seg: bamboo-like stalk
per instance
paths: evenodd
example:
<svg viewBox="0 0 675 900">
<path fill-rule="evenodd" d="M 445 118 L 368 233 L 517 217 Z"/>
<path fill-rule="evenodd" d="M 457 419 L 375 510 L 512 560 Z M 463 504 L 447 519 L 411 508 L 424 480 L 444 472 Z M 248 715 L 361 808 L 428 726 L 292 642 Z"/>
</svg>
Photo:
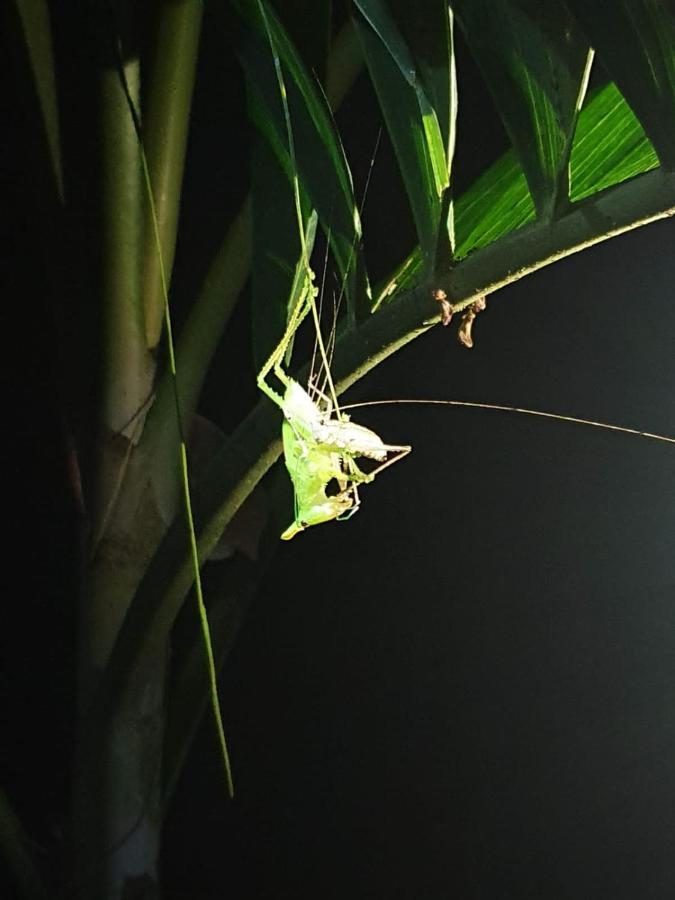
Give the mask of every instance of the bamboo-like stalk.
<svg viewBox="0 0 675 900">
<path fill-rule="evenodd" d="M 146 347 L 141 296 L 140 255 L 143 204 L 139 148 L 117 69 L 112 65 L 102 70 L 100 87 L 101 213 L 101 302 L 104 313 L 104 391 L 102 416 L 104 425 L 113 434 L 121 434 L 133 442 L 140 432 L 139 414 L 151 390 L 154 365 Z M 140 64 L 138 58 L 122 60 L 126 81 L 137 105 L 140 98 Z"/>
<path fill-rule="evenodd" d="M 152 184 L 160 243 L 168 287 L 171 279 L 179 217 L 181 191 L 201 28 L 203 4 L 200 0 L 163 0 L 158 21 L 144 117 L 144 144 Z M 143 295 L 147 347 L 156 348 L 161 335 L 164 318 L 164 302 L 159 261 L 149 207 L 146 202 L 143 257 Z"/>
<path fill-rule="evenodd" d="M 136 48 L 132 8 L 110 21 L 104 16 L 102 55 L 100 144 L 101 210 L 100 290 L 103 307 L 105 343 L 103 415 L 104 437 L 99 464 L 102 486 L 99 495 L 101 507 L 82 612 L 81 681 L 80 707 L 85 711 L 137 585 L 164 527 L 148 482 L 148 458 L 137 446 L 154 379 L 154 359 L 148 348 L 141 288 L 159 268 L 156 237 L 149 227 L 155 258 L 148 280 L 144 277 L 149 261 L 140 259 L 147 191 L 142 179 L 142 157 L 135 119 L 140 109 L 140 64 L 127 47 Z M 113 713 L 98 720 L 95 735 L 88 728 L 90 721 L 84 714 L 80 723 L 75 794 L 78 876 L 82 896 L 118 900 L 136 878 L 156 883 L 161 821 L 160 777 L 167 653 L 166 634 L 161 632 L 146 655 L 127 672 L 126 689 Z M 149 127 L 155 152 L 154 175 L 163 190 L 163 239 L 173 254 L 179 200 L 166 194 L 179 191 L 202 5 L 181 3 L 179 12 L 192 14 L 193 30 L 180 48 L 183 88 L 162 98 L 162 80 L 167 80 L 165 45 L 187 19 L 176 22 L 176 4 L 167 1 L 158 12 L 160 44 L 155 60 L 153 117 Z M 160 293 L 160 309 L 163 316 L 165 297 Z"/>
</svg>

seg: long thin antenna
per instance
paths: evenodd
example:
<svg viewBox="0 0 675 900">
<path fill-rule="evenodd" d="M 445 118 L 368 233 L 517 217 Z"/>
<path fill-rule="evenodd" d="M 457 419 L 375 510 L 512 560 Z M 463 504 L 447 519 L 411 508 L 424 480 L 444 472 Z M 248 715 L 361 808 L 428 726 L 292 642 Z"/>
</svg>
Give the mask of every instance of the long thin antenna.
<svg viewBox="0 0 675 900">
<path fill-rule="evenodd" d="M 361 402 L 342 406 L 342 411 L 347 410 L 372 406 L 401 405 L 440 405 L 480 409 L 505 412 L 510 412 L 546 418 L 629 434 L 653 440 L 675 444 L 675 438 L 628 427 L 577 417 L 513 406 L 469 401 L 438 399 L 424 399 L 410 398 L 408 399 L 380 400 Z"/>
</svg>

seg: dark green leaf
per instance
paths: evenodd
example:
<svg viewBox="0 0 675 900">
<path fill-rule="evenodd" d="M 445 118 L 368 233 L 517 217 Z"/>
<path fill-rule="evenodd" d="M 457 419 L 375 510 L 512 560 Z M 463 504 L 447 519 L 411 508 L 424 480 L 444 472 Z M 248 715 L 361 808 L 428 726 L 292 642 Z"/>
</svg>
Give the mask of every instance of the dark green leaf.
<svg viewBox="0 0 675 900">
<path fill-rule="evenodd" d="M 580 113 L 571 158 L 571 200 L 575 202 L 659 166 L 656 154 L 634 114 L 614 84 L 609 84 L 594 94 Z M 457 258 L 461 259 L 476 249 L 485 246 L 534 219 L 535 211 L 524 175 L 513 151 L 509 151 L 480 176 L 456 202 Z M 423 275 L 420 250 L 416 248 L 376 293 L 376 307 L 400 291 L 410 289 Z"/>
<path fill-rule="evenodd" d="M 63 200 L 63 181 L 59 127 L 59 120 L 49 6 L 46 0 L 15 0 L 15 4 L 29 66 L 33 77 L 34 89 L 42 121 L 45 142 L 49 154 L 55 187 L 55 192 L 61 201 Z"/>
<path fill-rule="evenodd" d="M 283 69 L 294 139 L 296 161 L 299 181 L 311 204 L 318 212 L 323 228 L 329 236 L 333 253 L 346 289 L 349 310 L 353 313 L 363 297 L 370 295 L 360 250 L 361 227 L 349 169 L 326 102 L 292 44 L 283 27 L 270 8 L 266 7 L 266 16 Z M 251 25 L 240 53 L 246 73 L 253 117 L 290 178 L 293 174 L 289 153 L 285 118 L 268 37 L 259 15 L 257 3 L 243 0 L 237 5 L 246 21 Z M 293 193 L 289 184 L 289 203 Z"/>
<path fill-rule="evenodd" d="M 641 126 L 614 84 L 609 84 L 594 94 L 580 113 L 571 156 L 571 199 L 576 202 L 655 167 L 659 164 L 655 153 Z M 534 218 L 534 209 L 524 176 L 513 154 L 509 152 L 484 173 L 457 202 L 456 211 L 458 242 L 457 255 L 461 258 L 478 247 L 484 246 Z"/>
<path fill-rule="evenodd" d="M 642 123 L 655 148 L 661 162 L 669 169 L 675 168 L 675 14 L 673 4 L 659 0 L 613 0 L 612 4 L 604 0 L 570 0 L 569 6 L 579 18 L 606 69 Z"/>
<path fill-rule="evenodd" d="M 578 109 L 587 83 L 588 45 L 562 4 L 548 0 L 455 0 L 453 6 L 468 45 L 482 72 L 526 177 L 539 216 L 551 217 L 558 206 L 564 206 L 568 198 L 568 164 Z"/>
<path fill-rule="evenodd" d="M 379 0 L 357 0 L 356 5 L 360 11 L 355 20 L 369 70 L 383 113 L 408 195 L 426 266 L 431 269 L 435 260 L 444 194 L 449 184 L 450 154 L 453 147 L 456 104 L 450 22 L 446 3 L 437 2 L 430 11 L 426 29 L 419 29 L 416 36 L 420 43 L 419 54 L 424 63 L 418 66 L 416 58 L 402 35 L 390 10 Z M 425 86 L 425 74 L 433 88 L 428 91 Z M 442 64 L 440 44 L 444 46 L 444 59 Z M 430 30 L 434 32 L 434 42 L 428 39 Z M 439 102 L 442 108 L 438 113 L 434 102 Z M 445 90 L 440 85 L 444 79 L 446 83 Z"/>
<path fill-rule="evenodd" d="M 437 118 L 448 162 L 448 173 L 451 169 L 454 149 L 457 106 L 457 92 L 453 40 L 454 16 L 444 0 L 433 0 L 427 5 L 424 16 L 420 14 L 420 6 L 405 0 L 390 0 L 390 5 L 401 33 L 411 51 L 419 79 Z"/>
<path fill-rule="evenodd" d="M 303 61 L 307 71 L 312 73 L 321 83 L 325 85 L 326 65 L 331 40 L 332 0 L 284 0 L 281 4 L 277 3 L 276 7 L 281 11 L 284 27 Z"/>
</svg>

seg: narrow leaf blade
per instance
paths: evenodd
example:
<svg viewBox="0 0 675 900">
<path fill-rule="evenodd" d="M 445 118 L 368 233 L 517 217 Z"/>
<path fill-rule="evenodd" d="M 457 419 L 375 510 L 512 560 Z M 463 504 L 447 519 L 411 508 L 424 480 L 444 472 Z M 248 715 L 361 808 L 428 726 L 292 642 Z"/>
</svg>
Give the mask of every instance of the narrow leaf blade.
<svg viewBox="0 0 675 900">
<path fill-rule="evenodd" d="M 570 0 L 569 4 L 589 36 L 609 74 L 640 120 L 663 165 L 670 169 L 675 169 L 675 9 L 672 3 L 661 0 L 616 0 L 611 4 L 598 0 Z"/>
<path fill-rule="evenodd" d="M 455 0 L 453 6 L 468 45 L 496 102 L 497 108 L 526 177 L 539 216 L 551 217 L 558 206 L 565 206 L 568 195 L 568 164 L 579 104 L 585 88 L 588 51 L 587 42 L 574 21 L 561 4 L 534 0 Z"/>
<path fill-rule="evenodd" d="M 614 84 L 608 84 L 593 95 L 580 113 L 571 158 L 571 202 L 578 202 L 626 180 L 658 167 L 658 158 L 640 123 Z M 460 259 L 535 219 L 535 210 L 524 174 L 512 149 L 506 153 L 481 175 L 455 203 L 457 241 L 456 256 Z M 376 307 L 387 302 L 402 290 L 410 290 L 424 275 L 420 248 L 416 248 L 376 292 Z"/>
<path fill-rule="evenodd" d="M 361 225 L 350 172 L 325 99 L 307 70 L 281 23 L 268 6 L 266 16 L 283 69 L 293 130 L 299 181 L 311 204 L 317 211 L 323 227 L 329 236 L 333 253 L 346 289 L 348 308 L 353 315 L 363 296 L 369 296 L 370 290 L 361 257 Z M 251 26 L 240 52 L 250 91 L 256 94 L 255 121 L 266 137 L 286 172 L 292 177 L 284 115 L 277 81 L 265 28 L 259 17 L 257 4 L 243 0 L 237 4 L 245 21 Z"/>
<path fill-rule="evenodd" d="M 426 89 L 423 74 L 391 11 L 379 0 L 357 0 L 358 12 L 354 19 L 369 70 L 382 110 L 408 196 L 426 268 L 430 270 L 434 264 L 439 234 L 444 194 L 449 184 L 451 153 L 454 146 L 454 122 L 456 110 L 456 92 L 454 88 L 454 63 L 448 12 L 445 3 L 437 3 L 432 8 L 430 16 L 440 29 L 443 36 L 445 55 L 433 94 Z M 439 98 L 444 98 L 444 109 L 439 115 L 432 99 L 437 102 Z M 423 36 L 418 35 L 420 57 L 429 59 L 422 44 Z M 440 87 L 441 79 L 448 81 L 445 94 Z"/>
</svg>

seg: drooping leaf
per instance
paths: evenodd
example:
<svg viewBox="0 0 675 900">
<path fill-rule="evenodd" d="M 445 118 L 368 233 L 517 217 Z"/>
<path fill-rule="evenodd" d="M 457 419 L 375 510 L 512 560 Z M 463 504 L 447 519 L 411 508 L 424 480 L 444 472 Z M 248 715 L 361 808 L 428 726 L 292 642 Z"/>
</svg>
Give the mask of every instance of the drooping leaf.
<svg viewBox="0 0 675 900">
<path fill-rule="evenodd" d="M 281 5 L 277 4 L 277 9 L 281 10 L 284 27 L 298 52 L 308 72 L 312 73 L 321 83 L 325 84 L 327 59 L 331 40 L 332 0 L 284 0 Z"/>
<path fill-rule="evenodd" d="M 456 138 L 457 106 L 458 100 L 454 48 L 454 15 L 445 0 L 434 0 L 426 7 L 424 15 L 420 15 L 419 7 L 406 0 L 389 0 L 390 6 L 403 36 L 413 56 L 419 80 L 436 116 L 444 146 L 448 183 L 452 188 L 452 170 Z M 444 267 L 452 258 L 455 240 L 454 231 L 454 209 L 452 192 L 445 190 L 441 212 L 442 220 L 438 240 L 435 268 Z"/>
<path fill-rule="evenodd" d="M 570 0 L 569 5 L 581 23 L 609 74 L 640 120 L 663 165 L 670 169 L 675 167 L 675 9 L 669 0 L 615 0 L 609 4 L 604 0 Z"/>
<path fill-rule="evenodd" d="M 294 140 L 298 179 L 311 204 L 317 211 L 323 227 L 329 236 L 333 253 L 346 289 L 348 307 L 353 314 L 362 297 L 368 298 L 370 291 L 361 258 L 361 228 L 357 205 L 354 198 L 351 174 L 325 100 L 274 12 L 266 5 L 266 17 L 283 70 Z M 257 2 L 238 0 L 236 5 L 249 27 L 239 53 L 246 73 L 252 113 L 255 123 L 265 136 L 289 178 L 293 176 L 293 165 L 289 153 L 285 116 L 265 25 L 260 19 Z M 292 192 L 289 184 L 289 196 L 292 203 Z"/>
<path fill-rule="evenodd" d="M 457 106 L 457 91 L 453 39 L 454 17 L 446 2 L 427 4 L 424 15 L 420 15 L 420 7 L 405 0 L 390 0 L 390 5 L 401 33 L 409 48 L 415 63 L 417 75 L 434 111 L 446 150 L 447 167 L 450 175 L 454 150 Z"/>
<path fill-rule="evenodd" d="M 658 158 L 640 123 L 614 84 L 608 84 L 589 99 L 580 113 L 571 156 L 571 201 L 576 202 L 658 166 Z M 535 219 L 535 210 L 522 169 L 513 151 L 508 151 L 474 182 L 455 204 L 457 242 L 456 255 L 459 259 Z M 375 293 L 375 308 L 400 291 L 410 289 L 424 275 L 420 251 L 417 247 Z"/>
<path fill-rule="evenodd" d="M 446 3 L 438 2 L 429 7 L 427 27 L 418 30 L 419 54 L 424 63 L 419 65 L 413 51 L 404 38 L 390 9 L 380 0 L 357 0 L 358 13 L 354 17 L 370 74 L 379 100 L 406 189 L 426 266 L 431 269 L 435 260 L 444 194 L 448 187 L 451 160 L 449 154 L 454 146 L 454 126 L 456 103 L 450 21 Z M 427 90 L 424 75 L 434 88 Z M 440 86 L 443 79 L 448 83 L 445 90 Z"/>
<path fill-rule="evenodd" d="M 656 167 L 658 163 L 655 153 L 640 124 L 614 84 L 608 84 L 593 95 L 580 112 L 571 155 L 571 200 L 575 202 Z M 473 250 L 489 243 L 534 219 L 534 208 L 523 173 L 511 150 L 481 176 L 456 203 L 456 213 L 458 241 L 457 255 L 460 259 Z"/>
<path fill-rule="evenodd" d="M 496 106 L 524 172 L 539 216 L 550 218 L 558 206 L 564 206 L 568 198 L 568 165 L 578 110 L 587 82 L 588 44 L 563 4 L 546 0 L 455 0 L 453 6 L 467 43 L 495 100 Z"/>
<path fill-rule="evenodd" d="M 23 44 L 33 79 L 34 90 L 42 121 L 45 144 L 48 150 L 55 187 L 55 193 L 63 202 L 63 180 L 59 126 L 59 118 L 49 5 L 45 0 L 13 0 L 22 33 Z"/>
</svg>

